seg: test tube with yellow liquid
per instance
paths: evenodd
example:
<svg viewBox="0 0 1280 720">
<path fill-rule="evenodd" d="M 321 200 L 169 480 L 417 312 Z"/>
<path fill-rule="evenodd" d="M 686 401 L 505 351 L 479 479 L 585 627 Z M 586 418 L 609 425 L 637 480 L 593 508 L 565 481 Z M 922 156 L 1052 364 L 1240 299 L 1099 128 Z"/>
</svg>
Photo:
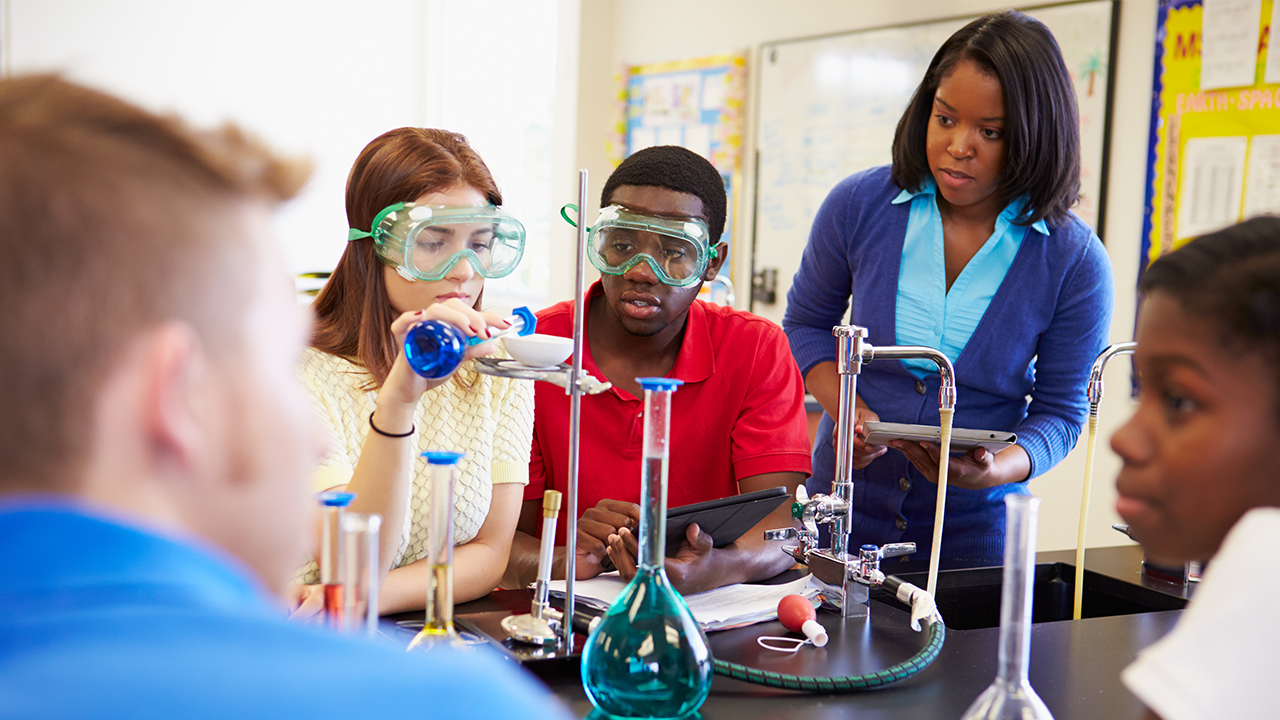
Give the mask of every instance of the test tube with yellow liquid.
<svg viewBox="0 0 1280 720">
<path fill-rule="evenodd" d="M 454 522 L 453 517 L 454 495 L 454 471 L 463 453 L 442 451 L 429 451 L 422 453 L 429 465 L 431 482 L 428 512 L 428 560 L 432 568 L 428 577 L 424 627 L 409 645 L 408 650 L 429 649 L 441 645 L 465 646 L 453 625 L 453 575 Z"/>
</svg>

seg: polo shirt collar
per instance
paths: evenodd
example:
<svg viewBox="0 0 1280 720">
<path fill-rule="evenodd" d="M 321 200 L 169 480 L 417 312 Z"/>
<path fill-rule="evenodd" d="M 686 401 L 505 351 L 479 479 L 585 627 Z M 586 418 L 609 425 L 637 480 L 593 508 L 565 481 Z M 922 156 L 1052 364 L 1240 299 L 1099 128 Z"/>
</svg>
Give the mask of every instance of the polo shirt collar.
<svg viewBox="0 0 1280 720">
<path fill-rule="evenodd" d="M 95 587 L 103 603 L 129 600 L 141 587 L 154 603 L 183 603 L 195 607 L 214 607 L 226 613 L 272 616 L 275 609 L 264 602 L 267 592 L 243 562 L 202 538 L 184 535 L 165 536 L 155 529 L 137 525 L 108 509 L 98 508 L 75 498 L 35 495 L 9 498 L 0 503 L 0 538 L 6 546 L 22 548 L 0 572 L 0 607 L 6 604 L 5 593 L 16 593 L 15 597 L 39 597 L 56 587 Z"/>
<path fill-rule="evenodd" d="M 706 308 L 702 301 L 695 299 L 689 309 L 682 345 L 670 376 L 688 383 L 702 382 L 710 378 L 715 370 L 715 360 Z"/>
<path fill-rule="evenodd" d="M 908 202 L 919 196 L 936 196 L 937 192 L 936 181 L 930 176 L 926 176 L 922 180 L 920 189 L 915 190 L 903 189 L 890 203 L 895 205 Z M 1021 215 L 1028 201 L 1028 196 L 1025 194 L 1013 200 L 1001 213 L 999 217 L 1011 224 Z M 1048 237 L 1049 233 L 1046 221 L 1042 218 L 1029 227 L 1043 236 Z"/>
</svg>

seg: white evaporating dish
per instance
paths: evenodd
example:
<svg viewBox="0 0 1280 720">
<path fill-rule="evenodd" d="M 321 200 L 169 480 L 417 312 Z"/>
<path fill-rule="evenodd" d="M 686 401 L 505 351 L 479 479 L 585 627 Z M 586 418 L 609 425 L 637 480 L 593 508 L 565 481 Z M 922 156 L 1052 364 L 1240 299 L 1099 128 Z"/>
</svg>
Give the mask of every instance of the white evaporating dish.
<svg viewBox="0 0 1280 720">
<path fill-rule="evenodd" d="M 525 336 L 509 336 L 503 339 L 506 349 L 515 360 L 528 367 L 547 367 L 556 366 L 563 362 L 573 353 L 573 338 L 535 334 Z"/>
</svg>

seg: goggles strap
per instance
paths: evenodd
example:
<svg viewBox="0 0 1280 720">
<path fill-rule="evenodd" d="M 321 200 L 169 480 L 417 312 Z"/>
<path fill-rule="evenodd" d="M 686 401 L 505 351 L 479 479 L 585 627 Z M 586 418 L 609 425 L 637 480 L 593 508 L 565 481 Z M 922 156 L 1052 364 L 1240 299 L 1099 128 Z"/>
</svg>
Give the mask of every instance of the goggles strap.
<svg viewBox="0 0 1280 720">
<path fill-rule="evenodd" d="M 560 210 L 561 218 L 571 226 L 576 228 L 578 226 L 576 221 L 570 215 L 567 211 L 571 208 L 575 213 L 579 213 L 579 207 L 573 203 L 567 203 Z M 590 232 L 590 227 L 588 226 L 586 231 Z"/>
<path fill-rule="evenodd" d="M 382 221 L 387 215 L 404 209 L 405 204 L 401 202 L 389 206 L 380 211 L 373 219 L 371 226 L 371 232 L 368 232 L 354 228 L 349 228 L 348 235 L 348 242 L 359 240 L 365 238 L 372 238 L 376 239 L 374 234 Z"/>
</svg>

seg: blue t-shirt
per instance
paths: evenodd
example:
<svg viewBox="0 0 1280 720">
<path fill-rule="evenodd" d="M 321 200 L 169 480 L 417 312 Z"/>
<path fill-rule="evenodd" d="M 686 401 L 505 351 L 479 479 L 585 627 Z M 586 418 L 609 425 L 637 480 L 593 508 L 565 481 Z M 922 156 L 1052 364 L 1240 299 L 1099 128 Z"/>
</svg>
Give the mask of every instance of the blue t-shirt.
<svg viewBox="0 0 1280 720">
<path fill-rule="evenodd" d="M 6 549 L 0 569 L 0 717 L 173 719 L 284 718 L 403 718 L 427 716 L 454 718 L 566 718 L 563 707 L 514 664 L 485 649 L 406 653 L 399 646 L 341 636 L 321 627 L 288 622 L 240 562 L 194 538 L 168 538 L 103 517 L 67 501 L 46 498 L 0 501 L 0 546 Z"/>
<path fill-rule="evenodd" d="M 890 203 L 896 205 L 910 202 L 910 208 L 899 273 L 896 312 L 896 342 L 900 345 L 921 345 L 938 349 L 955 364 L 988 308 L 1026 238 L 1048 238 L 1048 225 L 1042 219 L 1028 227 L 1014 222 L 1024 213 L 1026 196 L 1014 200 L 998 215 L 992 235 L 971 259 L 948 291 L 946 284 L 945 246 L 941 214 L 936 201 L 937 187 L 933 177 L 925 177 L 919 191 L 902 190 Z M 922 359 L 906 359 L 901 362 L 913 375 L 921 378 L 937 372 L 935 363 Z"/>
</svg>

